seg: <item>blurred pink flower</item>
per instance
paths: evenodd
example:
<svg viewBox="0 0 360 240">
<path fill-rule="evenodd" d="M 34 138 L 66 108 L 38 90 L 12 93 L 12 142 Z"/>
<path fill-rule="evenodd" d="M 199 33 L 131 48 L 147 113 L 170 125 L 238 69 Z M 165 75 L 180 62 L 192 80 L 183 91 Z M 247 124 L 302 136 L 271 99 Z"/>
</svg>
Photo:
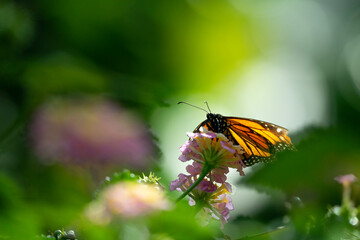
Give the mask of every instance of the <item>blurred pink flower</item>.
<svg viewBox="0 0 360 240">
<path fill-rule="evenodd" d="M 56 161 L 87 164 L 85 163 L 109 163 L 142 168 L 148 165 L 153 152 L 151 139 L 144 125 L 137 119 L 113 103 L 102 99 L 92 98 L 83 99 L 59 99 L 53 100 L 41 106 L 35 114 L 34 119 L 30 128 L 30 134 L 36 154 L 46 162 L 51 162 Z"/>
<path fill-rule="evenodd" d="M 134 182 L 119 182 L 119 183 L 109 186 L 101 195 L 99 200 L 90 204 L 84 214 L 93 222 L 101 224 L 106 224 L 114 218 L 129 218 L 140 217 L 157 211 L 166 210 L 171 208 L 171 203 L 166 199 L 165 194 L 161 189 L 157 188 L 155 184 L 151 184 Z"/>
<path fill-rule="evenodd" d="M 154 211 L 165 210 L 169 208 L 170 204 L 166 198 L 164 192 L 153 186 L 153 184 L 144 184 L 132 182 L 124 182 L 126 183 L 121 183 L 111 186 L 105 191 L 103 195 L 103 199 L 109 212 L 115 215 L 120 215 L 124 217 L 132 217 L 144 215 Z"/>
<path fill-rule="evenodd" d="M 346 185 L 348 185 L 353 182 L 357 181 L 357 179 L 355 175 L 351 174 L 345 174 L 347 175 L 342 175 L 335 177 L 335 180 L 341 184 Z"/>
</svg>

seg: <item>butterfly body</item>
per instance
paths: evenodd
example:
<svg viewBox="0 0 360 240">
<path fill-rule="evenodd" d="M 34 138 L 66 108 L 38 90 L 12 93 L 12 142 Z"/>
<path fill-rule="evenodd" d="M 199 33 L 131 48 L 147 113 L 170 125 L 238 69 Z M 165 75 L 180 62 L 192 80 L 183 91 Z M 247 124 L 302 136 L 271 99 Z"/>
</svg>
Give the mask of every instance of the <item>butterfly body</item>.
<svg viewBox="0 0 360 240">
<path fill-rule="evenodd" d="M 222 115 L 218 114 L 208 113 L 207 116 L 207 123 L 208 129 L 214 132 L 219 133 L 224 133 L 228 127 L 228 123 L 227 122 L 223 117 Z"/>
<path fill-rule="evenodd" d="M 206 121 L 201 122 L 193 132 L 199 132 L 200 127 L 204 127 L 207 129 L 216 133 L 222 133 L 231 141 L 235 144 L 241 146 L 244 150 L 243 161 L 246 166 L 250 166 L 258 162 L 266 162 L 270 160 L 274 157 L 275 153 L 284 150 L 293 148 L 290 138 L 287 135 L 288 130 L 277 125 L 271 123 L 253 119 L 223 116 L 219 114 L 209 113 L 208 112 Z"/>
</svg>

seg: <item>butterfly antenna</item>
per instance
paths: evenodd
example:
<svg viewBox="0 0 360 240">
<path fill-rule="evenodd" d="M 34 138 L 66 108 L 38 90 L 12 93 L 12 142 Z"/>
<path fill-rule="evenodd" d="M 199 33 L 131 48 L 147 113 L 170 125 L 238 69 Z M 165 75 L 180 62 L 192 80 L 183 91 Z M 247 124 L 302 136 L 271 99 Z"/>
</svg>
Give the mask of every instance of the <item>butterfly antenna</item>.
<svg viewBox="0 0 360 240">
<path fill-rule="evenodd" d="M 180 103 L 186 104 L 191 106 L 202 110 L 208 113 L 209 113 L 209 112 L 202 108 L 188 103 L 186 102 L 181 101 L 176 104 L 182 104 Z"/>
<path fill-rule="evenodd" d="M 210 109 L 207 101 L 204 101 L 204 102 L 206 105 L 210 113 L 211 113 L 211 110 Z"/>
</svg>

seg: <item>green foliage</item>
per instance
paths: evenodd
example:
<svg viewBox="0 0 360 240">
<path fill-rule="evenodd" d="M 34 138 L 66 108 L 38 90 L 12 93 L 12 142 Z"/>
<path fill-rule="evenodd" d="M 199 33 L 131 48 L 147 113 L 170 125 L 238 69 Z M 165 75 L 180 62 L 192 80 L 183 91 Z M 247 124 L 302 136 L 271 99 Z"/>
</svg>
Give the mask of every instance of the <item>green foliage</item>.
<svg viewBox="0 0 360 240">
<path fill-rule="evenodd" d="M 149 218 L 148 223 L 150 231 L 156 235 L 163 235 L 171 237 L 170 239 L 174 239 L 179 240 L 184 238 L 184 233 L 186 233 L 186 239 L 209 239 L 213 236 L 219 232 L 219 223 L 212 222 L 207 226 L 202 226 L 200 222 L 196 218 L 197 211 L 193 208 L 189 208 L 187 204 L 183 202 L 179 202 L 172 210 L 162 212 L 161 214 L 155 215 Z"/>
<path fill-rule="evenodd" d="M 39 238 L 41 239 L 45 239 L 62 240 L 77 240 L 75 234 L 76 233 L 72 230 L 66 231 L 68 232 L 61 230 L 57 230 L 55 231 L 49 235 L 43 235 Z"/>
<path fill-rule="evenodd" d="M 31 103 L 40 103 L 46 99 L 54 95 L 69 94 L 92 94 L 101 93 L 106 90 L 108 80 L 93 64 L 89 64 L 68 55 L 60 53 L 40 60 L 41 61 L 30 63 L 24 77 L 24 83 L 27 91 L 28 101 Z"/>
<path fill-rule="evenodd" d="M 359 219 L 360 187 L 359 182 L 351 185 L 353 205 L 351 209 L 341 207 L 341 186 L 332 179 L 339 174 L 353 173 L 360 178 L 360 109 L 358 53 L 349 47 L 359 45 L 358 10 L 360 6 L 357 1 L 305 1 L 302 7 L 313 16 L 311 10 L 321 12 L 319 22 L 325 22 L 320 29 L 328 32 L 331 37 L 306 35 L 312 28 L 312 24 L 287 31 L 284 26 L 306 22 L 307 17 L 288 16 L 287 22 L 278 22 L 274 32 L 264 16 L 265 11 L 275 18 L 289 14 L 286 1 L 174 1 L 106 0 L 14 1 L 0 1 L 0 227 L 0 239 L 56 239 L 54 230 L 61 229 L 61 240 L 68 235 L 69 229 L 75 229 L 77 240 L 95 240 L 147 238 L 151 240 L 188 239 L 288 239 L 360 239 L 359 224 L 351 224 L 350 220 Z M 254 211 L 247 216 L 242 212 L 235 212 L 223 231 L 215 220 L 205 227 L 196 220 L 196 210 L 183 201 L 167 211 L 162 211 L 139 219 L 125 220 L 102 225 L 94 224 L 84 217 L 84 210 L 96 196 L 95 192 L 117 182 L 138 180 L 138 176 L 117 167 L 107 169 L 103 166 L 52 165 L 40 160 L 34 154 L 29 131 L 37 107 L 55 97 L 97 96 L 111 99 L 143 120 L 149 125 L 156 109 L 171 106 L 167 103 L 180 96 L 186 98 L 195 94 L 201 97 L 212 95 L 221 103 L 242 106 L 234 92 L 245 78 L 239 76 L 230 85 L 226 79 L 240 66 L 240 73 L 251 63 L 256 52 L 266 55 L 275 51 L 267 47 L 272 45 L 283 49 L 292 48 L 286 57 L 298 57 L 325 79 L 328 123 L 330 127 L 310 127 L 292 135 L 297 151 L 280 153 L 275 162 L 254 168 L 240 183 L 265 194 L 270 200 L 255 204 Z M 171 178 L 168 169 L 146 169 L 160 174 L 166 191 Z M 260 94 L 268 90 L 264 85 L 255 85 L 258 94 L 246 100 L 251 103 L 253 99 L 272 102 L 273 98 L 267 100 Z M 286 89 L 272 94 L 284 102 L 288 101 Z M 179 196 L 177 192 L 165 192 L 173 200 Z M 143 181 L 156 183 L 158 178 L 150 176 Z M 245 197 L 235 207 L 252 201 Z M 299 37 L 293 42 L 287 42 L 294 34 Z M 308 48 L 309 42 L 317 42 L 316 47 Z M 156 142 L 165 141 L 153 135 Z M 172 119 L 163 118 L 162 122 L 167 123 Z M 297 108 L 290 118 L 295 119 Z M 306 102 L 308 96 L 301 96 Z M 271 38 L 264 36 L 270 32 Z"/>
<path fill-rule="evenodd" d="M 14 239 L 33 239 L 36 235 L 40 229 L 39 219 L 31 205 L 24 202 L 21 198 L 23 194 L 21 190 L 17 184 L 13 182 L 10 178 L 3 174 L 0 174 L 0 185 L 2 186 L 0 192 L 0 208 L 2 213 L 0 217 L 0 237 L 10 237 Z M 21 225 L 21 230 L 18 229 Z"/>
<path fill-rule="evenodd" d="M 121 170 L 123 171 L 112 173 L 114 174 L 110 177 L 106 177 L 104 183 L 105 187 L 106 186 L 119 182 L 126 181 L 135 181 L 139 179 L 139 176 L 136 175 L 129 170 L 127 169 Z"/>
<path fill-rule="evenodd" d="M 360 168 L 359 162 L 360 154 L 358 147 L 360 144 L 360 139 L 358 135 L 343 128 L 336 129 L 310 129 L 302 134 L 301 141 L 297 146 L 297 151 L 279 154 L 278 160 L 261 168 L 246 178 L 245 183 L 255 187 L 261 191 L 267 191 L 268 187 L 279 189 L 285 192 L 290 196 L 296 196 L 299 202 L 289 201 L 289 216 L 298 234 L 303 235 L 308 235 L 309 239 L 325 238 L 328 239 L 337 239 L 335 238 L 327 238 L 326 232 L 330 229 L 341 235 L 344 232 L 343 223 L 337 223 L 329 219 L 325 221 L 328 203 L 339 202 L 341 194 L 339 184 L 334 181 L 334 177 L 342 174 L 359 172 Z M 354 184 L 354 200 L 358 203 L 358 184 Z"/>
</svg>

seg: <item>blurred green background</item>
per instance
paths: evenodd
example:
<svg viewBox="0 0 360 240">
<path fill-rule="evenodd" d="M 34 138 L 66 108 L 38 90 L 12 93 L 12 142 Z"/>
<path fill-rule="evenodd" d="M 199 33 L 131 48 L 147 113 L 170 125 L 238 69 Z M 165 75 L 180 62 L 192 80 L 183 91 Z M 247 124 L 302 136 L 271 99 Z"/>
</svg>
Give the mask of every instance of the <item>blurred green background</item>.
<svg viewBox="0 0 360 240">
<path fill-rule="evenodd" d="M 52 230 L 71 227 L 83 210 L 84 205 L 92 199 L 92 193 L 98 184 L 87 170 L 57 165 L 43 166 L 33 153 L 28 136 L 29 123 L 38 106 L 54 97 L 81 96 L 100 96 L 114 101 L 135 114 L 149 127 L 158 146 L 157 165 L 145 171 L 155 171 L 165 186 L 180 173 L 185 171 L 185 164 L 177 160 L 179 153 L 178 147 L 187 140 L 186 132 L 192 131 L 205 117 L 204 112 L 184 105 L 175 105 L 180 100 L 204 107 L 203 101 L 207 100 L 213 113 L 259 119 L 287 127 L 298 151 L 279 154 L 277 162 L 247 168 L 245 178 L 232 173 L 230 181 L 237 184 L 237 190 L 233 196 L 235 208 L 223 232 L 233 239 L 268 232 L 290 222 L 292 228 L 284 234 L 284 239 L 296 239 L 310 231 L 304 227 L 311 215 L 315 220 L 324 216 L 329 205 L 341 205 L 341 186 L 332 179 L 337 175 L 351 173 L 360 176 L 360 2 L 356 0 L 268 0 L 262 1 L 240 0 L 209 0 L 167 1 L 113 0 L 9 1 L 5 0 L 0 2 L 0 173 L 0 239 L 11 234 L 22 240 Z M 360 187 L 355 183 L 353 195 L 356 204 L 360 199 Z M 301 200 L 302 211 L 292 211 L 294 199 Z M 315 230 L 314 239 L 323 235 Z"/>
</svg>

